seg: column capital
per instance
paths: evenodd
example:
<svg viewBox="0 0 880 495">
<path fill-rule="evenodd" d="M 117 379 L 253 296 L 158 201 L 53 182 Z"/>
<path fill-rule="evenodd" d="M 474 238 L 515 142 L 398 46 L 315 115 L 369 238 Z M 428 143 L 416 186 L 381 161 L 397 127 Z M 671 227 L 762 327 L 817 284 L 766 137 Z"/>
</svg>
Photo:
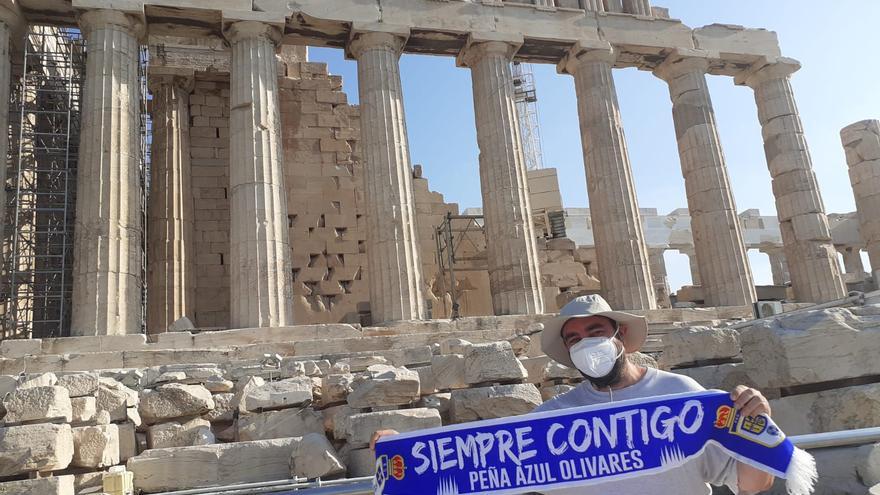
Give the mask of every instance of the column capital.
<svg viewBox="0 0 880 495">
<path fill-rule="evenodd" d="M 507 35 L 499 33 L 471 33 L 465 46 L 456 58 L 456 64 L 460 67 L 471 67 L 488 55 L 502 55 L 511 61 L 524 42 L 522 35 Z"/>
<path fill-rule="evenodd" d="M 159 87 L 164 85 L 177 87 L 189 93 L 194 89 L 194 74 L 151 74 L 148 78 L 148 89 L 152 92 L 158 91 Z"/>
<path fill-rule="evenodd" d="M 353 26 L 346 49 L 346 58 L 357 59 L 366 51 L 372 49 L 381 48 L 394 51 L 399 58 L 410 35 L 410 29 L 406 27 L 390 26 L 382 26 L 378 28 L 374 25 L 368 26 L 358 26 L 357 24 Z"/>
<path fill-rule="evenodd" d="M 226 39 L 232 44 L 248 39 L 263 38 L 273 43 L 276 47 L 280 44 L 282 36 L 282 30 L 276 25 L 261 21 L 249 20 L 242 20 L 233 22 L 225 26 L 223 32 Z"/>
<path fill-rule="evenodd" d="M 604 41 L 592 40 L 580 41 L 570 48 L 557 65 L 557 72 L 561 74 L 568 74 L 573 75 L 579 65 L 583 63 L 594 62 L 606 62 L 613 65 L 616 61 L 619 53 L 610 43 Z"/>
<path fill-rule="evenodd" d="M 132 36 L 138 39 L 142 39 L 146 32 L 145 25 L 142 19 L 135 15 L 118 10 L 104 9 L 87 10 L 79 14 L 78 21 L 84 37 L 88 38 L 91 32 L 96 29 L 105 28 L 109 26 L 116 26 L 125 30 Z"/>
<path fill-rule="evenodd" d="M 857 122 L 845 127 L 840 131 L 841 141 L 844 147 L 858 143 L 867 138 L 880 139 L 880 121 L 872 119 Z M 850 167 L 862 162 L 862 160 L 848 160 Z"/>
<path fill-rule="evenodd" d="M 775 59 L 765 59 L 754 64 L 749 68 L 744 70 L 735 76 L 735 84 L 748 86 L 754 89 L 762 83 L 772 79 L 785 78 L 798 71 L 801 67 L 800 62 L 794 59 L 783 57 Z"/>
<path fill-rule="evenodd" d="M 687 73 L 694 72 L 707 73 L 710 65 L 708 57 L 710 53 L 702 50 L 676 50 L 654 69 L 653 74 L 657 77 L 667 82 Z"/>
</svg>

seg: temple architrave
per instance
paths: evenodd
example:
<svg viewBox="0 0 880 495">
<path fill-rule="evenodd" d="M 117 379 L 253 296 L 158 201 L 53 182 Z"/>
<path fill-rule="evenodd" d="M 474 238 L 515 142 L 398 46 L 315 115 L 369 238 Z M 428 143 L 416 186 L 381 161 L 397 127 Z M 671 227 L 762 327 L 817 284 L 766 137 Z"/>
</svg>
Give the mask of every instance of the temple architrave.
<svg viewBox="0 0 880 495">
<path fill-rule="evenodd" d="M 578 293 L 601 292 L 616 309 L 649 310 L 670 305 L 662 253 L 672 248 L 689 256 L 700 303 L 708 307 L 747 306 L 759 300 L 747 255 L 749 247 L 770 253 L 776 284 L 790 284 L 789 300 L 818 303 L 846 297 L 845 282 L 790 82 L 800 63 L 784 56 L 773 31 L 718 24 L 692 29 L 646 0 L 538 0 L 534 1 L 386 0 L 371 5 L 345 1 L 223 0 L 209 3 L 165 0 L 113 3 L 100 0 L 21 0 L 4 2 L 0 41 L 13 47 L 0 50 L 0 93 L 9 91 L 10 63 L 24 30 L 31 24 L 80 29 L 87 53 L 82 101 L 70 313 L 70 335 L 160 333 L 185 316 L 198 328 L 281 327 L 305 323 L 377 323 L 447 317 L 467 306 L 466 314 L 523 315 L 548 313 Z M 471 271 L 448 279 L 436 228 L 459 209 L 432 191 L 410 157 L 398 60 L 403 53 L 451 57 L 472 76 L 483 205 Z M 591 246 L 568 245 L 536 224 L 536 191 L 531 191 L 517 118 L 511 62 L 553 65 L 574 79 L 590 208 Z M 639 207 L 612 73 L 625 67 L 649 71 L 668 84 L 689 212 L 686 240 L 650 244 L 646 238 L 647 221 Z M 724 76 L 753 90 L 778 212 L 775 242 L 744 242 L 745 217 L 737 213 L 706 77 Z M 869 173 L 876 125 L 865 122 L 843 132 L 860 211 L 875 208 L 876 178 Z M 358 67 L 359 107 L 348 105 L 339 77 L 329 75 L 325 65 L 307 61 L 307 46 L 340 48 Z M 148 81 L 152 144 L 148 198 L 143 219 L 144 186 L 139 183 L 139 80 Z M 845 252 L 848 270 L 863 273 L 859 251 L 867 246 L 874 267 L 880 265 L 873 219 L 861 216 L 862 244 Z M 144 64 L 140 46 L 150 48 Z M 10 118 L 2 107 L 0 125 Z"/>
</svg>

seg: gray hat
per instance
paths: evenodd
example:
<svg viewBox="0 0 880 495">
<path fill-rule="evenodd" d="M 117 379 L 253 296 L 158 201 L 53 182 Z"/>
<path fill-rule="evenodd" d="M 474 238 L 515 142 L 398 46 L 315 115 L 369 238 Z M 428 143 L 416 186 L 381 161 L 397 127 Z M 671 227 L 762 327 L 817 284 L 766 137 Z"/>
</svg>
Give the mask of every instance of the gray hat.
<svg viewBox="0 0 880 495">
<path fill-rule="evenodd" d="M 647 338 L 648 325 L 645 317 L 618 311 L 613 311 L 608 303 L 600 295 L 584 295 L 576 298 L 564 306 L 560 311 L 559 316 L 546 323 L 542 332 L 541 347 L 545 354 L 560 363 L 575 369 L 561 334 L 561 329 L 567 321 L 573 318 L 581 318 L 593 316 L 603 316 L 616 321 L 628 328 L 624 337 L 624 346 L 627 353 L 633 353 L 641 349 Z"/>
</svg>

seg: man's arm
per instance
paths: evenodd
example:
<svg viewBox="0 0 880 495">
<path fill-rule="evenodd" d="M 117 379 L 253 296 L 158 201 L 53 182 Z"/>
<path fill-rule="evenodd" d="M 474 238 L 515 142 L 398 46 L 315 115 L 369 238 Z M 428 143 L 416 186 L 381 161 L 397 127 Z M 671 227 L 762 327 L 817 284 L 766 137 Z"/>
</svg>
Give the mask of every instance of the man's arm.
<svg viewBox="0 0 880 495">
<path fill-rule="evenodd" d="M 745 416 L 751 416 L 762 414 L 770 416 L 771 410 L 768 400 L 758 390 L 741 385 L 736 387 L 731 394 L 731 398 L 734 402 L 737 410 Z M 741 495 L 757 493 L 770 489 L 774 481 L 774 476 L 770 474 L 738 461 L 737 466 L 738 488 Z"/>
</svg>

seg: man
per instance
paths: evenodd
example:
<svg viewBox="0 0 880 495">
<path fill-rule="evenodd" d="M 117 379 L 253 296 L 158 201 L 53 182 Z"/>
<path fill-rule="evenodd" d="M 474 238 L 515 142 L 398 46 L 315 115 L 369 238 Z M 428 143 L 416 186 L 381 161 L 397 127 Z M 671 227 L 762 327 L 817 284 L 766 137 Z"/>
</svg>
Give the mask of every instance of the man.
<svg viewBox="0 0 880 495">
<path fill-rule="evenodd" d="M 550 400 L 536 408 L 536 412 L 607 403 L 615 401 L 705 390 L 691 378 L 635 364 L 627 355 L 639 351 L 647 338 L 647 320 L 643 317 L 613 310 L 601 296 L 590 295 L 576 298 L 561 309 L 559 316 L 544 326 L 541 343 L 544 353 L 562 364 L 579 370 L 587 380 L 574 389 Z M 546 493 L 554 495 L 585 495 L 614 493 L 618 495 L 711 495 L 710 484 L 727 486 L 737 494 L 751 494 L 769 489 L 773 482 L 772 475 L 736 461 L 711 443 L 702 454 L 680 467 L 661 473 L 579 488 L 569 488 Z M 770 414 L 769 403 L 758 390 L 739 385 L 730 395 L 738 410 L 745 415 Z M 374 433 L 372 447 L 379 437 L 398 433 L 389 429 Z"/>
</svg>

